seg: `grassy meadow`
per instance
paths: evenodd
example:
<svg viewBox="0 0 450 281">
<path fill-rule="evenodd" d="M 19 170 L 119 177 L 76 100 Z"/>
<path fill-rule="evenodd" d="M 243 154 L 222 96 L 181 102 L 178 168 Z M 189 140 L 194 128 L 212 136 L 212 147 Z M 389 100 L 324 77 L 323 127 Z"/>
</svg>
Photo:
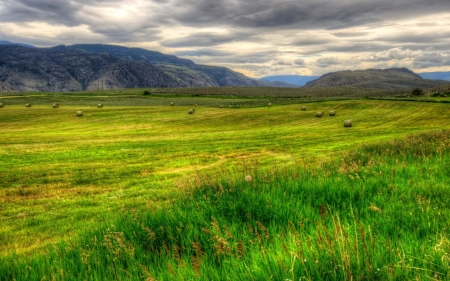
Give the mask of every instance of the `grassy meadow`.
<svg viewBox="0 0 450 281">
<path fill-rule="evenodd" d="M 450 280 L 450 107 L 447 103 L 364 99 L 277 104 L 267 97 L 200 97 L 154 94 L 145 96 L 131 92 L 11 95 L 0 98 L 7 105 L 0 109 L 0 280 Z M 343 128 L 344 119 L 353 119 L 353 128 Z M 325 117 L 315 118 L 315 111 L 324 111 Z M 76 110 L 83 110 L 84 117 L 75 117 Z M 186 114 L 197 103 L 195 115 Z M 336 110 L 336 117 L 327 116 L 329 110 Z M 50 107 L 55 102 L 60 103 L 60 109 Z M 99 102 L 105 103 L 105 108 L 96 108 Z M 253 176 L 249 182 L 244 179 L 247 174 Z M 29 109 L 24 106 L 27 101 L 33 104 Z M 274 103 L 272 107 L 265 106 L 269 100 Z"/>
</svg>

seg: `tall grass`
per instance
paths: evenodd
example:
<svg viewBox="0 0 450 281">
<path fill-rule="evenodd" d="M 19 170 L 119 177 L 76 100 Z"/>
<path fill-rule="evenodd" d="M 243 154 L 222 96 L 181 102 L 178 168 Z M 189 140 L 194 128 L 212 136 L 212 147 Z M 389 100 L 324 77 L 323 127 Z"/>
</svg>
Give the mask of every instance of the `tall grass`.
<svg viewBox="0 0 450 281">
<path fill-rule="evenodd" d="M 0 259 L 0 279 L 7 280 L 277 280 L 450 280 L 450 185 L 450 131 L 434 131 L 393 141 L 363 146 L 334 160 L 310 167 L 304 162 L 293 166 L 265 169 L 243 166 L 241 172 L 224 170 L 221 178 L 217 179 L 207 174 L 200 174 L 185 186 L 185 196 L 163 208 L 149 213 L 122 212 L 114 224 L 103 225 L 86 233 L 75 242 L 58 244 L 45 253 L 28 257 L 11 255 Z M 248 183 L 243 177 L 249 172 L 254 179 Z"/>
</svg>

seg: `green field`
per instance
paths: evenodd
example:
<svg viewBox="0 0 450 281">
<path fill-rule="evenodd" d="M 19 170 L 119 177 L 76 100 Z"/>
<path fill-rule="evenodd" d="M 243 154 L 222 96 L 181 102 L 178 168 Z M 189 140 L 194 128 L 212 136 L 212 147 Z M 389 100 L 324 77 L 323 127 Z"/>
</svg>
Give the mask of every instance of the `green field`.
<svg viewBox="0 0 450 281">
<path fill-rule="evenodd" d="M 331 100 L 310 102 L 297 99 L 266 106 L 273 99 L 265 97 L 210 96 L 204 97 L 155 94 L 143 96 L 136 90 L 131 92 L 56 94 L 2 96 L 6 106 L 0 109 L 0 279 L 33 280 L 155 280 L 410 280 L 446 280 L 450 278 L 450 183 L 450 105 L 445 103 L 385 100 Z M 344 119 L 353 119 L 353 128 L 343 128 Z M 316 111 L 326 112 L 323 118 L 315 118 Z M 337 110 L 337 117 L 328 116 L 328 110 Z M 76 110 L 84 111 L 84 117 L 75 117 Z M 195 115 L 186 114 L 197 103 Z M 252 175 L 252 182 L 244 181 L 245 175 Z M 60 102 L 60 108 L 51 108 L 53 102 Z M 33 102 L 33 107 L 25 108 L 25 102 Z M 99 102 L 105 103 L 105 108 L 96 108 Z"/>
</svg>

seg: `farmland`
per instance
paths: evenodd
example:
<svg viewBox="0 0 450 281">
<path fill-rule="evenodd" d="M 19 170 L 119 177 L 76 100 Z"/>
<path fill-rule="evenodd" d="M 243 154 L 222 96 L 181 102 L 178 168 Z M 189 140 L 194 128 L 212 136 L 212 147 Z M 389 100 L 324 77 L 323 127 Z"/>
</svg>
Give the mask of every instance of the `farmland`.
<svg viewBox="0 0 450 281">
<path fill-rule="evenodd" d="M 401 280 L 414 278 L 444 280 L 449 276 L 450 167 L 450 109 L 444 97 L 427 97 L 428 102 L 394 100 L 391 94 L 358 93 L 359 97 L 383 98 L 388 100 L 356 99 L 332 94 L 323 99 L 309 92 L 280 98 L 276 95 L 266 94 L 241 96 L 242 88 L 223 93 L 221 89 L 185 90 L 153 90 L 143 96 L 143 88 L 119 91 L 55 94 L 28 93 L 1 96 L 6 106 L 0 109 L 1 122 L 0 151 L 0 279 L 35 280 L 54 279 L 123 280 L 297 280 Z M 344 119 L 353 119 L 353 128 L 343 128 Z M 326 112 L 322 118 L 315 118 L 316 111 Z M 80 119 L 75 116 L 77 109 L 85 114 Z M 196 114 L 186 114 L 196 104 Z M 336 117 L 327 116 L 330 110 L 336 110 Z M 61 108 L 51 108 L 52 103 L 59 103 Z M 245 181 L 245 175 L 252 175 L 252 181 Z M 106 107 L 97 109 L 97 103 L 103 103 Z"/>
</svg>

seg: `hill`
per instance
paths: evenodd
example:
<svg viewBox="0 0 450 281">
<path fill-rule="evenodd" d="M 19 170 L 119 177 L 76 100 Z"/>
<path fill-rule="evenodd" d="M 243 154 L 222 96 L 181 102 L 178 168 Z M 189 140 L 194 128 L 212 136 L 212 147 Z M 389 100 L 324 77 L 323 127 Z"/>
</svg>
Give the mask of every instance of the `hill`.
<svg viewBox="0 0 450 281">
<path fill-rule="evenodd" d="M 35 48 L 37 47 L 27 44 L 19 43 L 9 42 L 11 41 L 0 40 L 0 45 L 13 45 L 27 47 L 31 48 Z"/>
<path fill-rule="evenodd" d="M 194 87 L 217 86 L 269 86 L 269 83 L 252 79 L 224 67 L 198 65 L 191 61 L 172 56 L 137 48 L 130 48 L 108 45 L 86 45 L 58 46 L 50 48 L 30 48 L 14 45 L 0 45 L 0 75 L 1 91 L 75 91 L 95 89 L 109 89 L 143 87 Z"/>
<path fill-rule="evenodd" d="M 412 71 L 405 68 L 393 68 L 389 69 L 373 69 L 349 71 L 342 71 L 325 74 L 318 79 L 307 83 L 304 87 L 325 87 L 348 86 L 352 86 L 360 88 L 369 88 L 387 90 L 404 90 L 416 88 L 416 87 L 425 88 L 437 86 L 448 83 L 445 81 L 424 79 Z"/>
</svg>

